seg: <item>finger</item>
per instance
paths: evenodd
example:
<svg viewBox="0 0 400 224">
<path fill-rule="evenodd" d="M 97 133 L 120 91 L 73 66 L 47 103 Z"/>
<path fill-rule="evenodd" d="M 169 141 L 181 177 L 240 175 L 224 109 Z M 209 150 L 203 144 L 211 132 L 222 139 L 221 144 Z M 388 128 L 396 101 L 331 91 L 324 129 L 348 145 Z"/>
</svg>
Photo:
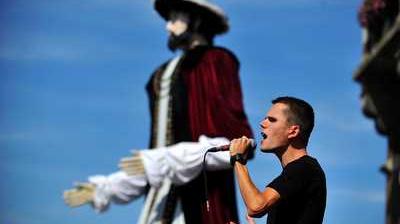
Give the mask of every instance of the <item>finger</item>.
<svg viewBox="0 0 400 224">
<path fill-rule="evenodd" d="M 69 204 L 76 204 L 80 201 L 82 201 L 82 197 L 77 195 L 75 195 L 73 196 L 68 197 L 64 200 Z"/>
<path fill-rule="evenodd" d="M 121 168 L 121 170 L 128 174 L 128 176 L 131 174 L 144 174 L 145 172 L 144 168 L 140 168 L 142 167 L 138 168 Z"/>
<path fill-rule="evenodd" d="M 77 207 L 85 204 L 86 203 L 88 202 L 85 200 L 80 199 L 76 198 L 77 199 L 72 199 L 68 201 L 66 201 L 66 204 L 71 207 Z"/>
<path fill-rule="evenodd" d="M 76 193 L 65 195 L 64 201 L 65 201 L 66 205 L 67 203 L 70 207 L 74 207 L 82 205 L 91 201 L 92 196 L 91 192 L 74 192 Z"/>
<path fill-rule="evenodd" d="M 65 191 L 64 192 L 63 194 L 64 198 L 68 198 L 72 197 L 79 192 L 77 189 L 74 189 Z"/>
<path fill-rule="evenodd" d="M 76 207 L 78 205 L 82 204 L 83 200 L 80 198 L 76 196 L 67 196 L 69 197 L 65 197 L 64 201 L 68 206 L 72 207 Z"/>
<path fill-rule="evenodd" d="M 130 176 L 141 175 L 145 174 L 145 170 L 143 169 L 125 169 L 122 171 L 125 171 L 129 177 Z"/>
<path fill-rule="evenodd" d="M 124 170 L 144 170 L 144 167 L 142 166 L 119 166 L 119 169 Z"/>
<path fill-rule="evenodd" d="M 125 160 L 120 160 L 119 164 L 143 164 L 142 160 L 141 159 L 139 160 L 127 159 Z"/>
<path fill-rule="evenodd" d="M 145 165 L 141 162 L 136 161 L 134 162 L 121 162 L 117 165 L 120 167 L 142 167 Z"/>
<path fill-rule="evenodd" d="M 131 156 L 124 157 L 120 160 L 141 160 L 141 157 L 136 155 Z"/>
<path fill-rule="evenodd" d="M 66 200 L 69 200 L 74 198 L 78 196 L 80 191 L 74 190 L 72 191 L 68 191 L 63 193 L 65 194 L 63 195 Z"/>
<path fill-rule="evenodd" d="M 247 136 L 243 136 L 239 139 L 241 140 L 241 144 L 250 145 L 252 141 L 252 140 L 246 137 Z"/>
<path fill-rule="evenodd" d="M 237 144 L 240 140 L 241 139 L 234 139 L 231 141 L 231 145 L 233 145 Z"/>
<path fill-rule="evenodd" d="M 142 161 L 143 160 L 139 157 L 125 157 L 121 159 L 120 162 L 121 163 L 136 163 L 134 162 L 138 163 L 141 163 Z"/>
<path fill-rule="evenodd" d="M 120 162 L 118 165 L 119 168 L 132 167 L 144 167 L 144 164 L 141 162 L 135 161 L 137 162 Z"/>
<path fill-rule="evenodd" d="M 127 173 L 128 176 L 132 176 L 141 175 L 145 174 L 145 170 L 143 169 L 124 169 L 123 171 Z"/>
<path fill-rule="evenodd" d="M 128 168 L 132 167 L 135 168 L 133 167 L 141 168 L 145 166 L 141 163 L 120 163 L 119 162 L 118 167 L 123 168 Z"/>
</svg>

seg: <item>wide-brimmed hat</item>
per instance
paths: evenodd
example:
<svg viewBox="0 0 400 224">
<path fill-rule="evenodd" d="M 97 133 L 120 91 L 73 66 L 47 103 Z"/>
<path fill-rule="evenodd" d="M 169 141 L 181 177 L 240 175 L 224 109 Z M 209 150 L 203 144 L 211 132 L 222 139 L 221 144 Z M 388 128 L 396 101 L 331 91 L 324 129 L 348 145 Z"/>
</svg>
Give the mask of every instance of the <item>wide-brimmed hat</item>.
<svg viewBox="0 0 400 224">
<path fill-rule="evenodd" d="M 206 0 L 154 0 L 154 6 L 157 12 L 166 20 L 168 20 L 169 15 L 171 11 L 176 10 L 180 11 L 180 10 L 189 12 L 190 13 L 195 13 L 201 16 L 205 21 L 206 19 L 207 24 L 212 32 L 216 34 L 221 34 L 227 32 L 229 28 L 228 19 L 222 9 Z"/>
</svg>

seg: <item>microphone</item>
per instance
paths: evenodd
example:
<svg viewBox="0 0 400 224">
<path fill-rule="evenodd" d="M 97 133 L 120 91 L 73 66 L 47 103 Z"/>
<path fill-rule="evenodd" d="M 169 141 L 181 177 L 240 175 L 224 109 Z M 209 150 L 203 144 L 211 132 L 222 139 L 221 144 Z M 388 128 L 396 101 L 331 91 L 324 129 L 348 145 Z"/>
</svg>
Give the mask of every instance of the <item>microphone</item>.
<svg viewBox="0 0 400 224">
<path fill-rule="evenodd" d="M 225 145 L 213 147 L 207 150 L 207 152 L 214 152 L 225 151 L 229 151 L 230 145 L 231 144 L 226 144 L 228 145 Z M 249 141 L 250 139 L 251 148 L 254 149 L 256 148 L 257 144 L 256 145 L 255 140 L 250 138 Z"/>
</svg>

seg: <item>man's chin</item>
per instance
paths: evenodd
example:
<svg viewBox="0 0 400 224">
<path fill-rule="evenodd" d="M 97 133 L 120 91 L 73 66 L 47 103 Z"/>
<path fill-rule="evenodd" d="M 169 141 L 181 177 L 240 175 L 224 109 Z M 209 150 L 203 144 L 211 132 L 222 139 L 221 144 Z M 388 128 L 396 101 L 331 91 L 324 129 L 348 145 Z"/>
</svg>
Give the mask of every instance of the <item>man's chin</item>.
<svg viewBox="0 0 400 224">
<path fill-rule="evenodd" d="M 283 148 L 282 146 L 271 146 L 265 145 L 264 147 L 261 143 L 260 148 L 260 150 L 265 153 L 276 153 L 280 152 Z"/>
<path fill-rule="evenodd" d="M 261 152 L 268 153 L 274 153 L 275 151 L 275 149 L 274 148 L 264 147 L 261 146 L 260 148 Z"/>
</svg>

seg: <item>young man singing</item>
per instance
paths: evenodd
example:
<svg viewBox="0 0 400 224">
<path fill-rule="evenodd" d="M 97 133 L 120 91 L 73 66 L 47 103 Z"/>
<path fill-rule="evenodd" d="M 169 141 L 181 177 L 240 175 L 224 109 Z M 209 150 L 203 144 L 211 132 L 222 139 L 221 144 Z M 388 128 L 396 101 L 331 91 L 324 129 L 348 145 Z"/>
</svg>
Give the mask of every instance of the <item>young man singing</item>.
<svg viewBox="0 0 400 224">
<path fill-rule="evenodd" d="M 314 125 L 314 113 L 312 108 L 306 101 L 292 97 L 280 97 L 272 101 L 273 105 L 268 112 L 264 120 L 260 123 L 262 138 L 260 146 L 262 152 L 271 153 L 275 154 L 279 160 L 283 168 L 282 173 L 266 186 L 264 190 L 260 191 L 256 188 L 251 179 L 246 164 L 246 157 L 247 153 L 252 147 L 252 141 L 244 136 L 241 138 L 232 140 L 230 148 L 231 162 L 234 167 L 241 193 L 250 217 L 260 217 L 268 213 L 267 224 L 322 224 L 326 203 L 326 185 L 325 174 L 317 160 L 308 155 L 306 147 Z"/>
</svg>

